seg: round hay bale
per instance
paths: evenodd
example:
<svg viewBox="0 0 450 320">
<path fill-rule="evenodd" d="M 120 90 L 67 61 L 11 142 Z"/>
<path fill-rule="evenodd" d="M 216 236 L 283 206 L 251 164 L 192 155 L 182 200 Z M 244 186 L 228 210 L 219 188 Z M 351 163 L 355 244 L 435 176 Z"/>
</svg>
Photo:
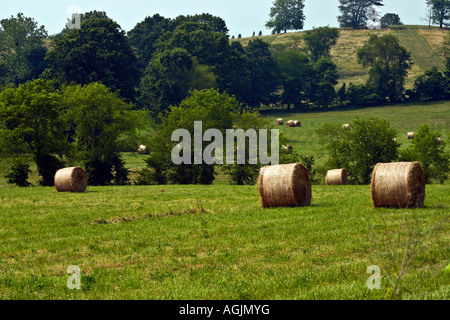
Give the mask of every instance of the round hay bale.
<svg viewBox="0 0 450 320">
<path fill-rule="evenodd" d="M 68 168 L 65 168 L 58 171 L 55 175 L 55 187 L 58 192 L 76 192 L 81 193 L 85 192 L 87 184 L 87 177 L 85 172 L 82 168 L 78 167 L 72 167 Z"/>
<path fill-rule="evenodd" d="M 411 208 L 420 208 L 424 206 L 426 184 L 423 170 L 421 166 L 418 162 L 400 162 L 396 163 L 381 163 L 376 165 L 372 174 L 371 189 L 372 200 L 374 207 Z"/>
<path fill-rule="evenodd" d="M 280 118 L 281 119 L 277 119 L 276 122 L 277 125 L 284 125 L 284 120 Z"/>
<path fill-rule="evenodd" d="M 346 170 L 344 169 L 336 169 L 334 170 L 330 170 L 327 172 L 326 179 L 326 185 L 348 185 L 348 175 Z"/>
<path fill-rule="evenodd" d="M 290 145 L 283 145 L 282 148 L 284 150 L 288 152 L 288 153 L 292 153 L 293 149 L 294 148 Z"/>
<path fill-rule="evenodd" d="M 302 125 L 300 121 L 294 121 L 294 126 L 297 127 L 301 127 Z"/>
<path fill-rule="evenodd" d="M 410 141 L 411 140 L 415 138 L 415 133 L 413 132 L 408 132 L 407 137 Z"/>
<path fill-rule="evenodd" d="M 285 124 L 289 127 L 295 127 L 295 125 L 293 120 L 290 120 Z"/>
<path fill-rule="evenodd" d="M 149 149 L 144 145 L 140 145 L 137 151 L 138 153 L 138 154 L 142 155 L 146 155 L 150 154 L 150 149 Z"/>
<path fill-rule="evenodd" d="M 303 207 L 311 205 L 312 191 L 311 182 L 307 168 L 303 165 L 299 163 L 273 166 L 268 166 L 261 169 L 258 184 L 261 200 L 262 208 L 279 207 Z"/>
<path fill-rule="evenodd" d="M 350 130 L 351 128 L 350 124 L 344 124 L 343 127 L 344 130 Z"/>
</svg>

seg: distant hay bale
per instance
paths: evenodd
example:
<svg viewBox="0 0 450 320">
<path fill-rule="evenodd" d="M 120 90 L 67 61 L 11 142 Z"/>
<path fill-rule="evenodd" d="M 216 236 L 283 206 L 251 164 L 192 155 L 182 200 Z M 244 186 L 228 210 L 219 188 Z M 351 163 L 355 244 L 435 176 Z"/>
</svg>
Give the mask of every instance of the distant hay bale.
<svg viewBox="0 0 450 320">
<path fill-rule="evenodd" d="M 258 184 L 261 200 L 262 208 L 279 207 L 303 207 L 311 205 L 312 192 L 311 181 L 307 168 L 303 165 L 299 163 L 273 166 L 268 166 L 261 169 Z"/>
<path fill-rule="evenodd" d="M 393 138 L 393 141 L 396 142 L 397 142 L 397 138 Z"/>
<path fill-rule="evenodd" d="M 350 130 L 351 128 L 350 124 L 344 124 L 343 127 L 344 130 Z"/>
<path fill-rule="evenodd" d="M 294 121 L 294 126 L 297 127 L 301 127 L 302 125 L 300 121 Z"/>
<path fill-rule="evenodd" d="M 418 162 L 400 162 L 396 163 L 381 163 L 376 165 L 372 174 L 371 189 L 372 200 L 374 207 L 411 208 L 420 208 L 424 206 L 426 184 L 423 170 L 421 166 Z"/>
<path fill-rule="evenodd" d="M 283 144 L 282 149 L 288 152 L 289 153 L 291 153 L 293 151 L 293 147 L 290 145 L 284 145 Z"/>
<path fill-rule="evenodd" d="M 277 125 L 284 125 L 284 120 L 280 118 L 281 119 L 277 119 L 276 122 Z"/>
<path fill-rule="evenodd" d="M 334 170 L 330 170 L 327 172 L 326 179 L 326 185 L 348 185 L 348 175 L 346 170 L 344 169 L 336 169 Z"/>
<path fill-rule="evenodd" d="M 290 120 L 285 124 L 289 127 L 295 127 L 295 125 L 293 120 Z"/>
<path fill-rule="evenodd" d="M 149 149 L 144 145 L 140 145 L 137 151 L 138 153 L 138 154 L 142 155 L 146 155 L 150 154 L 150 149 Z"/>
<path fill-rule="evenodd" d="M 55 187 L 58 192 L 76 192 L 81 193 L 85 192 L 87 185 L 87 177 L 85 172 L 82 168 L 78 167 L 72 167 L 68 168 L 64 168 L 56 172 L 54 180 L 55 182 Z"/>
<path fill-rule="evenodd" d="M 408 132 L 407 137 L 410 141 L 411 140 L 415 138 L 415 133 L 413 132 Z"/>
</svg>

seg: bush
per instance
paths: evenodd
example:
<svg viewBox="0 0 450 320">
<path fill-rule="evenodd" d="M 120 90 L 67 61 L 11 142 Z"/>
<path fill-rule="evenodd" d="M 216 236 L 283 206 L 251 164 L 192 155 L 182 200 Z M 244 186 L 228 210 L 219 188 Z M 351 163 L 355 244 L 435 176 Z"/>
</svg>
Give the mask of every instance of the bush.
<svg viewBox="0 0 450 320">
<path fill-rule="evenodd" d="M 10 184 L 15 184 L 20 187 L 27 187 L 31 185 L 28 181 L 29 173 L 30 175 L 31 171 L 29 168 L 29 163 L 26 161 L 22 159 L 14 159 L 11 165 L 10 171 L 5 177 Z"/>
</svg>

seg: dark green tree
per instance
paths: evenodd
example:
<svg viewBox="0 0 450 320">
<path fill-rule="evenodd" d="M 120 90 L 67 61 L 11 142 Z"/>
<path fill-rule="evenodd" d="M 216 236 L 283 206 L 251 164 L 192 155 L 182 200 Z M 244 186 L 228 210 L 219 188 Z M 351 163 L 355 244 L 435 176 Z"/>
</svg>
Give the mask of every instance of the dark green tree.
<svg viewBox="0 0 450 320">
<path fill-rule="evenodd" d="M 54 183 L 53 179 L 56 171 L 64 166 L 62 157 L 68 149 L 67 137 L 61 130 L 65 127 L 61 112 L 61 95 L 54 87 L 53 83 L 40 79 L 20 85 L 17 89 L 7 89 L 0 93 L 0 129 L 2 153 L 17 157 L 23 155 L 30 154 L 37 167 L 41 179 L 40 184 L 44 186 L 52 186 Z"/>
<path fill-rule="evenodd" d="M 381 21 L 382 27 L 386 27 L 394 25 L 403 25 L 400 18 L 398 14 L 392 13 L 386 13 L 381 19 Z"/>
<path fill-rule="evenodd" d="M 314 29 L 311 31 L 307 31 L 304 36 L 303 39 L 310 54 L 313 60 L 313 61 L 317 61 L 322 57 L 330 57 L 330 52 L 333 46 L 335 46 L 340 36 L 338 28 L 331 28 L 327 26 Z"/>
<path fill-rule="evenodd" d="M 151 17 L 147 17 L 141 22 L 136 25 L 132 30 L 127 33 L 130 43 L 135 50 L 138 58 L 140 70 L 144 71 L 153 57 L 156 50 L 155 45 L 157 41 L 165 32 L 170 31 L 170 24 L 171 20 L 163 17 L 158 14 L 156 14 Z"/>
<path fill-rule="evenodd" d="M 341 27 L 350 27 L 354 29 L 358 29 L 365 28 L 367 25 L 368 16 L 367 15 L 367 9 L 371 6 L 383 6 L 383 0 L 339 0 L 340 3 L 339 8 L 341 14 L 338 18 L 339 23 Z"/>
<path fill-rule="evenodd" d="M 225 21 L 221 18 L 208 13 L 201 13 L 203 14 L 189 15 L 185 16 L 181 15 L 171 21 L 171 28 L 174 29 L 179 26 L 187 22 L 202 23 L 208 26 L 210 31 L 215 32 L 219 32 L 225 34 L 227 34 L 229 30 L 228 29 Z"/>
<path fill-rule="evenodd" d="M 370 39 L 357 51 L 358 61 L 364 67 L 369 68 L 369 76 L 368 85 L 374 88 L 379 97 L 385 100 L 392 102 L 403 100 L 405 81 L 408 74 L 408 70 L 412 67 L 412 62 L 410 54 L 405 47 L 401 46 L 399 40 L 395 35 L 389 34 L 380 37 L 376 35 L 371 35 Z"/>
<path fill-rule="evenodd" d="M 137 59 L 124 32 L 117 23 L 108 18 L 92 18 L 84 20 L 81 24 L 81 29 L 74 29 L 55 41 L 53 50 L 49 51 L 46 58 L 51 65 L 45 72 L 45 76 L 56 80 L 62 83 L 88 84 L 94 82 L 101 82 L 114 91 L 118 91 L 122 97 L 131 100 L 135 99 L 135 88 L 138 84 L 140 76 L 137 66 Z"/>
<path fill-rule="evenodd" d="M 414 84 L 413 93 L 414 91 L 414 97 L 420 100 L 438 100 L 442 99 L 446 97 L 446 84 L 447 80 L 442 72 L 435 67 L 427 71 L 422 75 L 417 78 Z"/>
<path fill-rule="evenodd" d="M 450 18 L 450 1 L 448 0 L 427 0 L 427 5 L 431 6 L 432 14 L 432 19 L 433 23 L 439 24 L 440 28 L 444 28 L 442 27 L 448 25 L 448 21 Z"/>
<path fill-rule="evenodd" d="M 22 13 L 18 13 L 16 17 L 12 16 L 8 19 L 4 19 L 0 21 L 0 51 L 1 63 L 3 67 L 3 71 L 0 75 L 0 82 L 7 83 L 12 83 L 16 85 L 23 83 L 29 80 L 36 79 L 41 74 L 45 67 L 44 58 L 47 50 L 44 43 L 47 36 L 47 32 L 44 26 L 39 27 L 37 22 L 33 18 L 25 17 Z"/>
<path fill-rule="evenodd" d="M 329 58 L 323 57 L 313 64 L 312 69 L 312 80 L 310 83 L 308 93 L 308 99 L 314 104 L 320 107 L 328 107 L 334 102 L 337 97 L 335 87 L 338 83 L 339 74 L 338 73 L 336 64 Z"/>
<path fill-rule="evenodd" d="M 299 30 L 303 29 L 305 17 L 304 12 L 304 0 L 275 0 L 272 7 L 269 15 L 270 19 L 266 24 L 266 27 L 273 30 L 273 32 L 279 32 L 284 31 L 285 34 L 289 30 Z"/>
<path fill-rule="evenodd" d="M 273 101 L 273 95 L 281 81 L 279 68 L 269 49 L 269 44 L 268 44 L 260 39 L 255 39 L 250 41 L 247 47 L 245 48 L 248 59 L 250 74 L 249 73 L 250 85 L 250 89 L 248 93 L 244 98 L 244 102 L 251 108 L 259 107 L 261 104 L 268 105 Z"/>
</svg>

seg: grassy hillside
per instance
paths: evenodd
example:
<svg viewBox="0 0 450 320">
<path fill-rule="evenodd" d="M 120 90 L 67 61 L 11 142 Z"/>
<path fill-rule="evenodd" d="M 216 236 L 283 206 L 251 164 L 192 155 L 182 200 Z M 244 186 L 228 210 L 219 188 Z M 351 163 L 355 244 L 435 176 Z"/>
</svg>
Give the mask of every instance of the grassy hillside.
<svg viewBox="0 0 450 320">
<path fill-rule="evenodd" d="M 371 34 L 375 34 L 382 35 L 392 33 L 399 37 L 401 44 L 407 48 L 411 53 L 415 65 L 410 72 L 406 87 L 412 86 L 416 77 L 433 66 L 443 69 L 443 64 L 439 52 L 439 48 L 442 44 L 445 36 L 448 32 L 446 29 L 442 30 L 437 27 L 417 26 L 399 26 L 380 30 L 364 30 L 340 29 L 341 36 L 337 44 L 332 51 L 332 56 L 338 67 L 341 79 L 339 83 L 348 83 L 352 82 L 356 84 L 364 83 L 367 78 L 368 72 L 357 63 L 356 52 L 369 38 Z M 271 44 L 274 49 L 280 49 L 288 47 L 296 47 L 300 48 L 304 47 L 303 36 L 304 32 L 293 32 L 295 33 L 280 34 L 258 37 Z M 235 39 L 240 42 L 245 46 L 252 38 Z"/>
<path fill-rule="evenodd" d="M 86 194 L 59 194 L 52 188 L 0 188 L 0 299 L 310 299 L 380 299 L 395 284 L 407 245 L 418 239 L 418 247 L 402 279 L 403 299 L 448 299 L 450 294 L 450 275 L 442 272 L 450 256 L 449 237 L 450 186 L 427 186 L 426 208 L 419 210 L 372 209 L 369 186 L 353 186 L 335 187 L 313 186 L 313 206 L 306 208 L 261 209 L 257 187 L 217 186 L 178 186 L 154 187 L 89 187 Z M 380 266 L 382 274 L 381 290 L 370 291 L 366 286 L 368 266 Z M 75 265 L 81 269 L 81 290 L 66 289 L 67 267 Z"/>
</svg>

